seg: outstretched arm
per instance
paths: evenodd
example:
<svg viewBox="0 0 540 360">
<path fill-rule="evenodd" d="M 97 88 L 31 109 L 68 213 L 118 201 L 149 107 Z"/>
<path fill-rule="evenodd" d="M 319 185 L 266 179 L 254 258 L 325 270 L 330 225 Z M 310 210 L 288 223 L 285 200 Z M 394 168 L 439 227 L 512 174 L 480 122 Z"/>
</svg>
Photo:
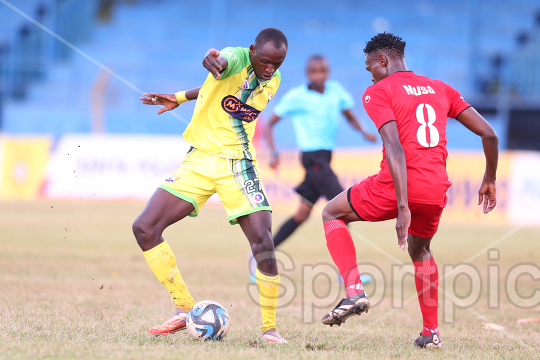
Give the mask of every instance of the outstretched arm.
<svg viewBox="0 0 540 360">
<path fill-rule="evenodd" d="M 139 97 L 143 104 L 152 105 L 162 105 L 163 107 L 158 110 L 158 115 L 163 113 L 174 109 L 182 103 L 186 101 L 193 100 L 197 99 L 199 91 L 201 87 L 196 88 L 186 91 L 182 91 L 175 94 L 157 94 L 152 92 L 150 93 L 144 93 L 144 97 Z"/>
<path fill-rule="evenodd" d="M 264 127 L 264 137 L 267 143 L 267 145 L 271 153 L 270 160 L 270 164 L 271 168 L 276 169 L 279 164 L 279 154 L 275 146 L 273 134 L 273 126 L 282 118 L 275 114 L 272 114 L 272 117 L 266 123 Z"/>
<path fill-rule="evenodd" d="M 217 79 L 220 79 L 221 74 L 228 66 L 228 61 L 225 57 L 221 56 L 217 49 L 211 48 L 206 53 L 203 59 L 202 65 Z"/>
<path fill-rule="evenodd" d="M 496 187 L 495 185 L 498 160 L 498 138 L 494 130 L 488 122 L 473 108 L 469 107 L 458 115 L 456 119 L 468 129 L 477 135 L 481 136 L 482 140 L 483 148 L 486 160 L 486 167 L 483 180 L 479 190 L 479 198 L 478 205 L 483 204 L 483 212 L 486 214 L 492 210 L 496 205 Z"/>
<path fill-rule="evenodd" d="M 397 198 L 398 214 L 396 225 L 396 229 L 398 240 L 398 246 L 404 251 L 411 219 L 411 214 L 408 206 L 407 183 L 407 171 L 405 154 L 399 139 L 399 135 L 396 121 L 390 121 L 381 127 L 379 130 L 385 149 L 386 158 L 390 172 L 392 176 Z"/>
<path fill-rule="evenodd" d="M 367 132 L 360 120 L 358 119 L 356 115 L 352 109 L 348 109 L 343 111 L 344 116 L 345 116 L 352 127 L 358 131 L 363 134 L 364 138 L 368 141 L 375 143 L 377 140 L 377 136 L 374 134 Z"/>
</svg>

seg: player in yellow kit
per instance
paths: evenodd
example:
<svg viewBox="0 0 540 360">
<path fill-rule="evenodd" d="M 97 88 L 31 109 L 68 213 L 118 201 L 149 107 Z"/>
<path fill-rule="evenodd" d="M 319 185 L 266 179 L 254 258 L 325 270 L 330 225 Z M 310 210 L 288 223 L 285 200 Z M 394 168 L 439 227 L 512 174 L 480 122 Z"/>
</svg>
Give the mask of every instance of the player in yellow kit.
<svg viewBox="0 0 540 360">
<path fill-rule="evenodd" d="M 171 110 L 186 101 L 197 100 L 193 116 L 183 135 L 185 140 L 192 146 L 185 157 L 180 168 L 161 184 L 133 225 L 133 231 L 149 265 L 158 279 L 169 291 L 177 307 L 175 314 L 165 323 L 150 329 L 150 333 L 158 335 L 172 333 L 185 329 L 186 314 L 195 303 L 184 282 L 176 265 L 176 258 L 162 237 L 163 229 L 187 216 L 196 216 L 210 196 L 217 192 L 231 223 L 240 225 L 248 240 L 257 263 L 256 277 L 260 295 L 263 323 L 261 340 L 274 343 L 286 343 L 277 331 L 275 321 L 279 283 L 279 277 L 271 234 L 271 210 L 260 177 L 252 141 L 258 116 L 275 94 L 282 79 L 278 70 L 285 59 L 288 45 L 285 35 L 278 29 L 268 28 L 261 31 L 250 48 L 228 47 L 220 51 L 209 49 L 202 63 L 210 73 L 201 87 L 172 94 L 146 94 L 140 98 L 144 104 L 163 105 L 158 114 Z"/>
</svg>

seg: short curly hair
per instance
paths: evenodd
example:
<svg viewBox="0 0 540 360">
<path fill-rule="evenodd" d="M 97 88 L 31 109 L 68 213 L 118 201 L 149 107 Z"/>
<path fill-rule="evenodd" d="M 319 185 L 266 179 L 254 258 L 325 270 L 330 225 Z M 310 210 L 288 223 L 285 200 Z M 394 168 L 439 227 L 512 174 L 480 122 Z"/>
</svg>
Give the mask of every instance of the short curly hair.
<svg viewBox="0 0 540 360">
<path fill-rule="evenodd" d="M 366 44 L 366 46 L 363 50 L 366 55 L 374 53 L 383 53 L 387 55 L 387 56 L 403 58 L 404 56 L 404 51 L 406 44 L 406 42 L 402 40 L 402 38 L 391 33 L 384 32 L 378 34 L 370 39 Z"/>
</svg>

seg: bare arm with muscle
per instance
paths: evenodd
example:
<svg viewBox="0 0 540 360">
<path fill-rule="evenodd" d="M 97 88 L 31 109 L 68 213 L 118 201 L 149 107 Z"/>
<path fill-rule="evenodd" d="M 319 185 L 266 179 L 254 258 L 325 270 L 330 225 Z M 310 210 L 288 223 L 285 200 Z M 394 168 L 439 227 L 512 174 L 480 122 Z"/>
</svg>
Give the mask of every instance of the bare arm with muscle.
<svg viewBox="0 0 540 360">
<path fill-rule="evenodd" d="M 496 205 L 496 187 L 495 185 L 498 160 L 498 138 L 494 130 L 488 122 L 473 108 L 469 107 L 458 115 L 456 119 L 468 129 L 477 135 L 481 136 L 482 140 L 483 148 L 486 160 L 486 166 L 485 173 L 479 191 L 479 196 L 478 205 L 483 204 L 483 211 L 485 215 L 492 210 Z"/>
<path fill-rule="evenodd" d="M 407 244 L 408 231 L 411 221 L 411 215 L 408 204 L 407 183 L 407 171 L 405 154 L 401 143 L 400 142 L 396 121 L 390 121 L 381 127 L 379 131 L 385 148 L 386 159 L 394 184 L 397 201 L 398 215 L 396 223 L 396 229 L 398 240 L 398 246 L 404 251 L 406 242 Z"/>
<path fill-rule="evenodd" d="M 150 93 L 144 93 L 144 96 L 139 98 L 144 104 L 151 105 L 159 105 L 164 106 L 158 110 L 158 115 L 174 109 L 180 105 L 183 102 L 178 100 L 175 94 L 159 94 L 152 92 Z M 205 68 L 214 75 L 215 79 L 219 79 L 221 73 L 227 68 L 228 64 L 227 59 L 220 55 L 218 50 L 211 48 L 206 52 L 202 63 Z M 197 87 L 186 91 L 184 94 L 185 98 L 183 101 L 188 101 L 197 99 L 201 87 Z"/>
<path fill-rule="evenodd" d="M 139 97 L 143 104 L 152 105 L 159 105 L 164 106 L 158 110 L 158 115 L 163 113 L 174 109 L 179 106 L 175 94 L 159 94 L 153 92 L 149 93 L 144 93 L 144 97 Z M 188 101 L 197 99 L 199 91 L 201 87 L 197 87 L 186 91 L 185 96 Z"/>
</svg>

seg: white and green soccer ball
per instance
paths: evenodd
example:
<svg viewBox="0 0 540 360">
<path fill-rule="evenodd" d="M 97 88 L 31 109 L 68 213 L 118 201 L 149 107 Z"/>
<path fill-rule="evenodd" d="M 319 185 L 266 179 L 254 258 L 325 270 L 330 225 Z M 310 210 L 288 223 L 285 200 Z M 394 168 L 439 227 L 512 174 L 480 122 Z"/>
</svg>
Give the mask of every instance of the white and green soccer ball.
<svg viewBox="0 0 540 360">
<path fill-rule="evenodd" d="M 189 312 L 187 316 L 186 323 L 187 331 L 192 338 L 204 341 L 210 340 L 214 341 L 223 339 L 229 330 L 230 322 L 230 315 L 224 307 L 218 303 L 210 300 L 205 300 L 195 304 Z"/>
</svg>

